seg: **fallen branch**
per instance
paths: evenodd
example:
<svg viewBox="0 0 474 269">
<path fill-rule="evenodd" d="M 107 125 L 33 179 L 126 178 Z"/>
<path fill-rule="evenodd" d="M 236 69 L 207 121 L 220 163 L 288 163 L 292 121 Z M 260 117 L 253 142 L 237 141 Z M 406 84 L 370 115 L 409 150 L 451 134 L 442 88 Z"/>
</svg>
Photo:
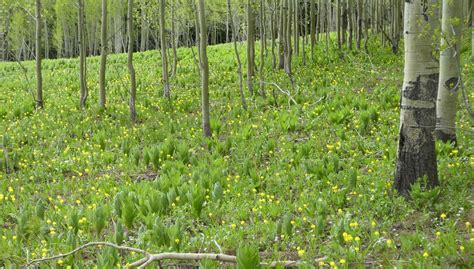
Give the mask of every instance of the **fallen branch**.
<svg viewBox="0 0 474 269">
<path fill-rule="evenodd" d="M 287 95 L 288 99 L 288 104 L 290 108 L 290 101 L 292 101 L 296 106 L 297 104 L 297 103 L 293 97 L 291 95 L 289 91 L 284 90 L 277 84 L 273 82 L 269 82 L 261 81 L 259 82 L 261 83 L 274 86 L 275 87 L 281 92 L 286 95 Z"/>
<path fill-rule="evenodd" d="M 74 254 L 89 247 L 99 246 L 105 246 L 124 251 L 140 253 L 146 256 L 128 265 L 129 268 L 145 268 L 154 262 L 165 260 L 178 260 L 183 261 L 188 260 L 198 261 L 206 259 L 230 263 L 237 263 L 237 258 L 233 255 L 210 253 L 185 253 L 167 252 L 156 254 L 151 254 L 144 250 L 136 248 L 118 245 L 113 243 L 105 242 L 90 242 L 81 246 L 80 246 L 69 252 L 53 256 L 36 259 L 27 262 L 22 268 L 28 268 L 35 264 L 52 260 L 63 258 Z M 285 267 L 302 265 L 301 261 L 273 261 L 268 263 L 260 263 L 264 266 L 272 267 L 281 266 Z M 322 257 L 312 261 L 317 263 L 326 259 L 326 257 Z"/>
<path fill-rule="evenodd" d="M 202 260 L 206 259 L 219 261 L 224 262 L 233 263 L 237 263 L 236 256 L 223 254 L 207 253 L 161 253 L 159 254 L 155 254 L 141 259 L 129 265 L 131 269 L 136 267 L 141 268 L 145 268 L 149 265 L 154 262 L 168 259 L 175 260 Z"/>
<path fill-rule="evenodd" d="M 27 268 L 36 263 L 39 263 L 51 260 L 63 258 L 74 254 L 86 248 L 96 246 L 106 246 L 125 251 L 141 253 L 147 256 L 151 256 L 149 253 L 141 249 L 113 244 L 114 243 L 104 242 L 89 242 L 89 243 L 82 245 L 71 251 L 63 254 L 59 254 L 54 256 L 46 257 L 32 260 L 28 262 L 28 260 L 24 268 Z"/>
</svg>

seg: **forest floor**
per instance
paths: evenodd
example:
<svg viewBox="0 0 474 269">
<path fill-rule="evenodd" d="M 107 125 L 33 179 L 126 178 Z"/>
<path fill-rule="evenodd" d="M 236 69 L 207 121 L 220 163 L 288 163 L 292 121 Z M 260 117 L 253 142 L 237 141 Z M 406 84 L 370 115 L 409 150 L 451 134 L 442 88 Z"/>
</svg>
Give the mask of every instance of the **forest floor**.
<svg viewBox="0 0 474 269">
<path fill-rule="evenodd" d="M 250 98 L 247 90 L 248 111 L 243 110 L 240 101 L 235 58 L 231 44 L 209 46 L 211 121 L 214 137 L 207 139 L 202 137 L 200 109 L 200 79 L 191 48 L 180 48 L 177 75 L 171 79 L 172 102 L 168 103 L 162 96 L 160 53 L 156 50 L 133 54 L 137 77 L 137 108 L 139 123 L 133 126 L 129 124 L 127 58 L 124 54 L 108 56 L 107 83 L 107 110 L 98 110 L 98 57 L 89 57 L 87 70 L 89 91 L 88 108 L 79 109 L 78 59 L 45 60 L 43 66 L 45 110 L 34 112 L 34 62 L 24 62 L 26 77 L 18 63 L 0 63 L 0 134 L 3 138 L 0 159 L 0 267 L 10 268 L 10 264 L 23 264 L 28 260 L 65 252 L 90 241 L 106 241 L 139 248 L 155 253 L 167 251 L 234 253 L 242 245 L 256 245 L 267 261 L 291 259 L 326 267 L 382 266 L 413 267 L 474 267 L 473 168 L 474 164 L 472 123 L 461 101 L 458 116 L 458 147 L 437 143 L 439 187 L 424 192 L 423 183 L 415 185 L 410 200 L 401 199 L 392 189 L 398 135 L 400 91 L 403 79 L 403 54 L 395 55 L 372 39 L 368 53 L 330 48 L 327 54 L 322 41 L 316 48 L 314 62 L 308 58 L 304 66 L 301 55 L 294 59 L 294 88 L 283 71 L 271 69 L 271 52 L 269 47 L 265 69 L 265 82 L 276 84 L 291 95 L 297 105 L 272 84 L 265 84 L 266 97 Z M 50 266 L 60 268 L 71 266 L 121 267 L 137 259 L 140 255 L 103 247 L 86 249 L 77 255 L 48 262 Z M 466 90 L 472 89 L 474 82 L 474 64 L 469 61 L 469 47 L 467 43 L 462 52 L 462 65 Z M 254 83 L 257 90 L 260 79 L 256 76 Z M 245 48 L 240 46 L 243 61 Z M 468 92 L 472 104 L 474 95 Z"/>
</svg>

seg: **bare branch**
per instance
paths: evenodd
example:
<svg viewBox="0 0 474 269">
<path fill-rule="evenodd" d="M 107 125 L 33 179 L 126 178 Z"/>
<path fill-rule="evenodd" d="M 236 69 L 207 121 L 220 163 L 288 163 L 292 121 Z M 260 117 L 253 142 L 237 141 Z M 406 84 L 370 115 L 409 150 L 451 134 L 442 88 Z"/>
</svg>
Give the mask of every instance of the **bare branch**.
<svg viewBox="0 0 474 269">
<path fill-rule="evenodd" d="M 167 252 L 156 254 L 151 254 L 144 250 L 136 248 L 118 245 L 113 243 L 105 242 L 89 242 L 89 243 L 82 245 L 71 251 L 63 254 L 32 260 L 26 263 L 22 268 L 28 268 L 37 263 L 63 258 L 74 254 L 86 248 L 96 246 L 106 246 L 120 250 L 140 253 L 146 256 L 128 265 L 129 268 L 145 268 L 154 262 L 158 262 L 164 260 L 197 261 L 206 259 L 230 263 L 237 263 L 237 259 L 236 256 L 219 253 L 185 253 Z M 283 266 L 283 267 L 296 266 L 300 265 L 301 261 L 273 261 L 268 263 L 261 263 L 262 265 L 270 267 Z M 325 261 L 326 257 L 323 257 L 313 260 L 313 262 Z"/>
<path fill-rule="evenodd" d="M 273 82 L 270 82 L 260 81 L 261 83 L 274 86 L 275 87 L 281 92 L 286 95 L 287 95 L 288 99 L 288 104 L 290 107 L 290 101 L 294 103 L 296 105 L 298 104 L 295 100 L 291 95 L 290 92 L 283 89 L 277 84 Z"/>
<path fill-rule="evenodd" d="M 42 258 L 32 260 L 25 265 L 24 268 L 27 268 L 36 263 L 38 263 L 51 260 L 63 258 L 67 256 L 69 256 L 86 248 L 96 246 L 106 246 L 121 250 L 140 253 L 147 256 L 150 256 L 150 254 L 144 250 L 131 247 L 117 245 L 109 242 L 89 242 L 89 243 L 82 245 L 71 251 L 63 254 L 60 254 L 53 256 Z"/>
</svg>

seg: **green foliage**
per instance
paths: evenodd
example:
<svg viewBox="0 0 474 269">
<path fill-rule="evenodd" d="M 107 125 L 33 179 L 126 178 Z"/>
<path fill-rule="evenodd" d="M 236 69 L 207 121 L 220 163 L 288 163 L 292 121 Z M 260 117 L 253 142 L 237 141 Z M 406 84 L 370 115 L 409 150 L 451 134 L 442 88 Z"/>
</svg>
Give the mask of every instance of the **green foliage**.
<svg viewBox="0 0 474 269">
<path fill-rule="evenodd" d="M 106 224 L 107 217 L 105 212 L 103 206 L 98 206 L 95 210 L 93 214 L 93 219 L 96 233 L 97 237 L 99 237 L 103 229 L 105 228 Z"/>
<path fill-rule="evenodd" d="M 207 259 L 202 259 L 199 265 L 200 268 L 205 269 L 217 269 L 218 267 L 218 263 L 215 261 L 214 261 Z"/>
<path fill-rule="evenodd" d="M 209 47 L 212 126 L 215 130 L 213 138 L 203 138 L 200 123 L 200 80 L 195 69 L 193 52 L 188 48 L 178 48 L 179 64 L 176 76 L 171 79 L 172 99 L 170 103 L 159 94 L 159 51 L 135 53 L 138 86 L 137 105 L 140 123 L 130 126 L 128 111 L 128 80 L 125 55 L 108 55 L 107 108 L 101 112 L 95 109 L 99 58 L 88 57 L 90 109 L 78 110 L 78 59 L 45 60 L 43 64 L 45 91 L 45 109 L 35 112 L 29 89 L 35 87 L 25 79 L 17 63 L 0 63 L 0 133 L 2 140 L 0 151 L 0 267 L 24 265 L 27 251 L 30 259 L 66 252 L 87 242 L 99 240 L 146 249 L 154 253 L 173 251 L 187 252 L 218 251 L 217 242 L 224 252 L 233 252 L 243 241 L 258 244 L 258 249 L 238 251 L 242 263 L 254 269 L 258 261 L 258 251 L 274 254 L 263 262 L 291 257 L 312 264 L 312 259 L 325 256 L 324 267 L 365 267 L 368 261 L 387 267 L 422 267 L 426 268 L 473 267 L 469 254 L 473 251 L 470 219 L 473 172 L 469 144 L 473 137 L 464 131 L 470 123 L 464 109 L 458 112 L 458 147 L 437 143 L 440 188 L 426 189 L 422 181 L 413 186 L 411 200 L 402 199 L 393 192 L 392 185 L 399 117 L 399 86 L 402 80 L 402 57 L 393 55 L 379 45 L 379 38 L 370 37 L 369 54 L 352 51 L 336 54 L 331 42 L 327 59 L 323 41 L 315 48 L 315 60 L 302 67 L 300 56 L 294 58 L 294 88 L 284 72 L 271 69 L 271 58 L 267 58 L 265 80 L 274 82 L 290 93 L 299 103 L 288 106 L 288 97 L 275 90 L 275 102 L 268 85 L 267 98 L 256 96 L 248 99 L 249 110 L 243 110 L 240 102 L 233 46 L 226 44 Z M 122 266 L 137 259 L 138 254 L 115 252 L 103 247 L 64 259 L 62 266 L 53 261 L 43 266 L 81 268 Z M 474 65 L 466 62 L 463 66 L 466 90 L 472 84 Z M 66 18 L 75 11 L 62 0 L 55 3 L 62 13 L 57 19 Z M 30 77 L 34 69 L 34 62 L 23 62 Z M 201 266 L 214 268 L 215 263 L 203 261 Z M 114 1 L 110 10 L 125 8 Z M 221 16 L 215 11 L 208 19 L 213 20 Z M 238 46 L 244 60 L 246 47 Z M 11 173 L 5 173 L 7 159 Z M 71 27 L 75 23 L 67 22 L 63 27 Z"/>
<path fill-rule="evenodd" d="M 121 218 L 125 225 L 128 229 L 132 229 L 135 220 L 138 215 L 137 200 L 135 193 L 131 192 L 128 193 L 128 194 L 124 196 L 122 201 L 121 208 Z"/>
<path fill-rule="evenodd" d="M 411 188 L 410 196 L 413 200 L 414 204 L 417 208 L 423 209 L 423 208 L 427 209 L 433 207 L 440 197 L 441 192 L 441 188 L 439 186 L 432 188 L 427 188 L 427 182 L 426 177 L 424 179 L 420 179 L 412 185 L 412 190 Z"/>
<path fill-rule="evenodd" d="M 205 193 L 201 185 L 197 184 L 193 186 L 192 186 L 190 191 L 187 192 L 187 198 L 191 205 L 192 213 L 193 211 L 194 216 L 199 218 L 201 215 L 202 210 L 205 197 Z"/>
<path fill-rule="evenodd" d="M 260 264 L 260 258 L 258 248 L 255 246 L 249 245 L 251 246 L 240 246 L 237 251 L 237 268 L 240 269 L 254 269 L 263 268 Z"/>
</svg>

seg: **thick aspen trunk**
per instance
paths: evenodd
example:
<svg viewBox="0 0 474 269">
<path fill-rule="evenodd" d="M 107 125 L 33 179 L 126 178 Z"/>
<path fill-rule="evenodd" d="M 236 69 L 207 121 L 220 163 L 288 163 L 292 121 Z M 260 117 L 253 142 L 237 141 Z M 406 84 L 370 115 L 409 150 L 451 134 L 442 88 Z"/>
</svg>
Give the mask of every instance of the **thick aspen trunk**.
<svg viewBox="0 0 474 269">
<path fill-rule="evenodd" d="M 205 9 L 204 0 L 199 0 L 199 6 L 198 10 L 199 14 L 200 36 L 200 44 L 199 48 L 200 52 L 201 74 L 202 100 L 202 122 L 203 132 L 205 137 L 211 137 L 212 133 L 210 123 L 209 100 L 209 91 L 208 87 L 209 81 L 209 67 L 207 53 L 207 31 Z"/>
<path fill-rule="evenodd" d="M 102 4 L 101 37 L 101 56 L 100 60 L 99 81 L 99 107 L 103 109 L 105 108 L 106 100 L 106 82 L 105 77 L 106 69 L 107 47 L 107 0 L 102 0 Z"/>
<path fill-rule="evenodd" d="M 432 38 L 438 18 L 437 13 L 432 7 L 432 3 L 421 0 L 405 1 L 405 22 L 404 26 L 405 38 L 405 56 L 404 79 L 401 95 L 401 104 L 399 138 L 394 187 L 401 195 L 408 196 L 412 184 L 420 178 L 427 177 L 427 186 L 434 186 L 438 184 L 438 180 L 435 147 L 433 133 L 436 120 L 436 97 L 439 74 L 437 61 L 433 58 Z"/>
<path fill-rule="evenodd" d="M 463 28 L 463 23 L 458 23 L 463 21 L 463 1 L 452 1 L 444 0 L 442 6 L 442 29 L 441 48 L 446 48 L 441 52 L 440 59 L 440 73 L 436 111 L 436 128 L 435 133 L 437 138 L 444 142 L 456 143 L 456 135 L 455 126 L 458 94 L 460 87 L 460 56 L 461 40 Z"/>
<path fill-rule="evenodd" d="M 128 44 L 128 68 L 130 79 L 130 98 L 129 102 L 130 114 L 130 119 L 133 125 L 137 120 L 137 115 L 135 103 L 136 95 L 136 87 L 135 70 L 133 64 L 133 46 L 134 42 L 133 35 L 133 16 L 132 18 L 133 10 L 133 0 L 128 0 L 127 17 L 127 22 Z"/>
<path fill-rule="evenodd" d="M 36 48 L 35 46 L 36 52 L 36 109 L 40 109 L 43 108 L 43 102 L 42 79 L 41 56 L 41 2 L 40 0 L 36 0 L 35 16 L 36 18 Z"/>
</svg>

